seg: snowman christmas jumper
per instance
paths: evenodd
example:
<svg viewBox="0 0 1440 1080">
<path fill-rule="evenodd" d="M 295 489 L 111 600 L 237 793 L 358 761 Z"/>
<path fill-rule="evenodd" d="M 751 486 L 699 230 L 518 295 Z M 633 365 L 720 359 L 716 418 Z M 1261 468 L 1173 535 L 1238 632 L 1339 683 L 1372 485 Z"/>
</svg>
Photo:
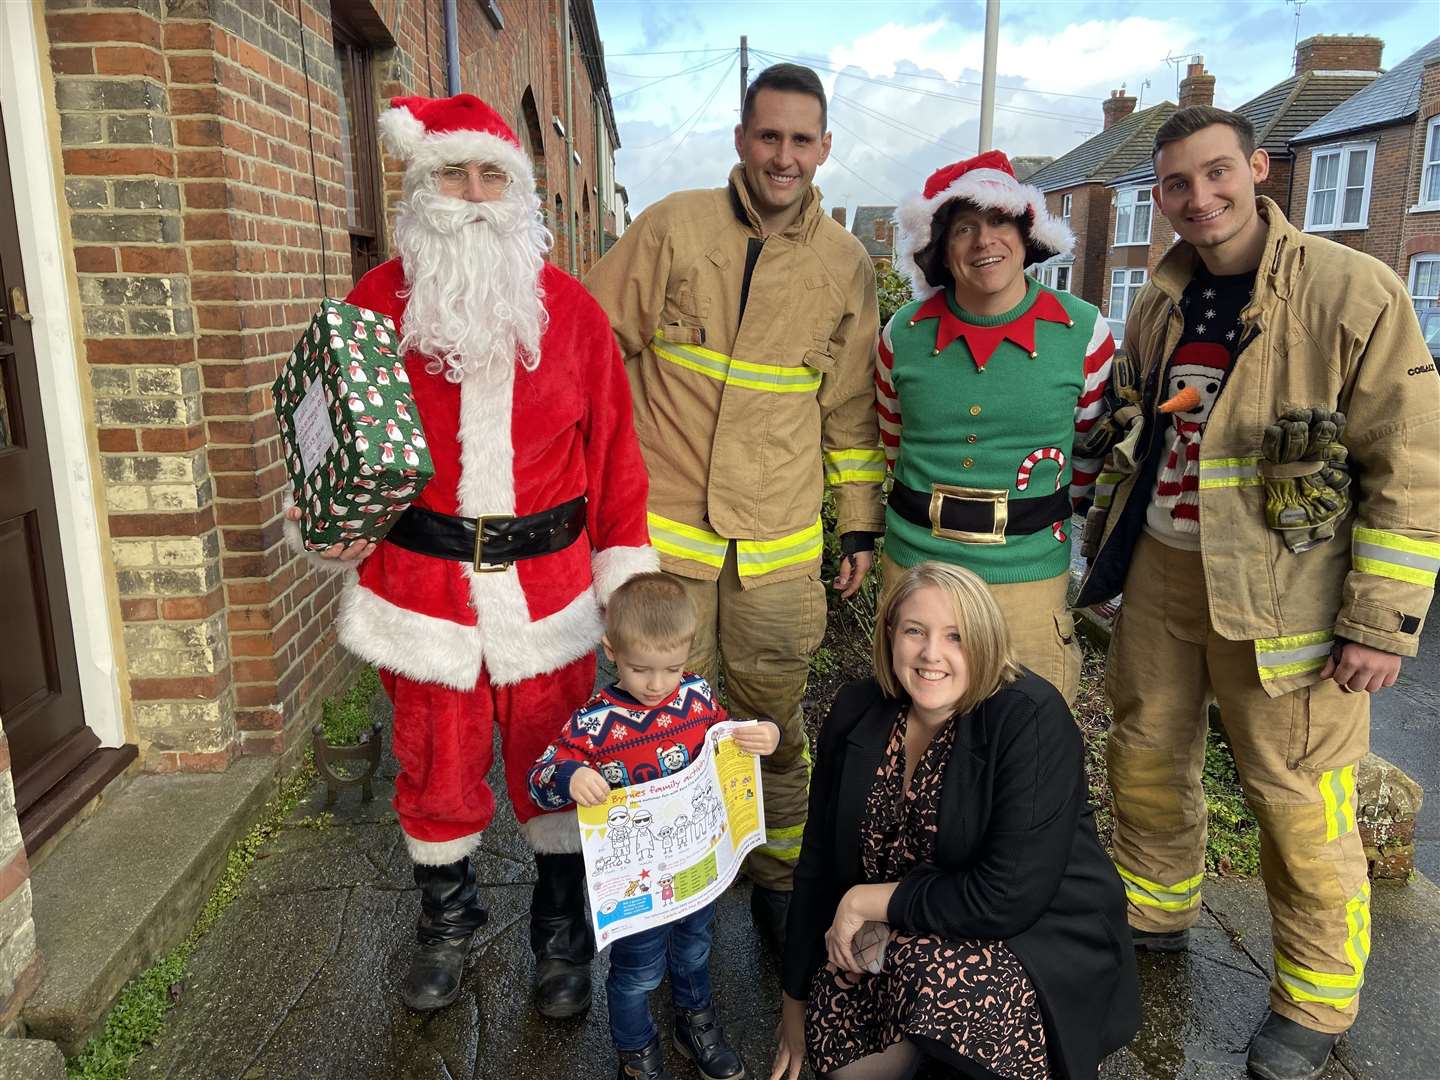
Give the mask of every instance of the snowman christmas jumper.
<svg viewBox="0 0 1440 1080">
<path fill-rule="evenodd" d="M 536 805 L 548 811 L 572 806 L 569 785 L 575 772 L 585 766 L 597 771 L 613 789 L 643 783 L 684 770 L 699 754 L 708 730 L 728 717 L 705 678 L 686 672 L 675 691 L 666 700 L 649 707 L 616 684 L 599 691 L 572 716 L 557 739 L 546 748 L 529 772 L 529 792 Z"/>
<path fill-rule="evenodd" d="M 1243 327 L 1240 315 L 1253 293 L 1255 273 L 1227 276 L 1212 275 L 1201 263 L 1181 297 L 1183 333 L 1170 360 L 1160 412 L 1170 417 L 1166 453 L 1160 464 L 1151 501 L 1147 506 L 1145 530 L 1166 545 L 1187 550 L 1200 550 L 1199 503 L 1199 457 L 1204 428 L 1240 348 Z"/>
<path fill-rule="evenodd" d="M 527 792 L 527 775 L 536 758 L 594 686 L 594 651 L 601 636 L 600 606 L 626 578 L 659 566 L 646 526 L 647 477 L 632 425 L 629 388 L 612 331 L 604 313 L 576 280 L 547 263 L 538 282 L 549 318 L 534 371 L 518 362 L 451 382 L 433 359 L 412 350 L 403 360 L 426 431 L 436 473 L 414 505 L 455 517 L 534 514 L 585 497 L 585 529 L 563 550 L 517 561 L 500 571 L 412 551 L 386 539 L 360 564 L 340 600 L 339 641 L 378 668 L 394 707 L 394 751 L 400 765 L 394 805 L 414 861 L 441 866 L 469 854 L 494 815 L 494 797 L 485 779 L 492 761 L 492 724 L 501 728 L 507 790 L 522 831 L 537 852 L 579 851 L 573 814 L 542 814 Z M 399 258 L 367 272 L 345 300 L 404 322 L 406 276 Z"/>
</svg>

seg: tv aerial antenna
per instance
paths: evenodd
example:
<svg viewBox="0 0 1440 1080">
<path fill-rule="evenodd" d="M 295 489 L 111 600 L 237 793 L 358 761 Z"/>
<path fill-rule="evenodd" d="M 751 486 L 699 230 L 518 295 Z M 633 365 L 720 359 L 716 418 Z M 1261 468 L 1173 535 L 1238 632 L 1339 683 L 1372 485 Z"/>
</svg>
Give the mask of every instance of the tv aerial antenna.
<svg viewBox="0 0 1440 1080">
<path fill-rule="evenodd" d="M 1166 56 L 1162 58 L 1164 62 L 1172 66 L 1175 71 L 1175 84 L 1177 101 L 1179 96 L 1182 68 L 1193 62 L 1201 60 L 1200 54 L 1183 54 L 1177 55 L 1167 52 Z"/>
<path fill-rule="evenodd" d="M 1292 44 L 1292 56 L 1294 60 L 1294 65 L 1298 70 L 1298 42 L 1302 17 L 1302 9 L 1309 0 L 1285 0 L 1294 10 L 1294 36 Z"/>
</svg>

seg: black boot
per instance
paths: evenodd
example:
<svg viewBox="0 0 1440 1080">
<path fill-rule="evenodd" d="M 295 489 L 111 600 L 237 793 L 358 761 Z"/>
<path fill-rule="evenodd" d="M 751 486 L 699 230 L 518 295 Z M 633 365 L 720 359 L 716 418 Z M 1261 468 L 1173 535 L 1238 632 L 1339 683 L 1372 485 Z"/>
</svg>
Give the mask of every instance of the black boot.
<svg viewBox="0 0 1440 1080">
<path fill-rule="evenodd" d="M 653 1039 L 642 1050 L 618 1050 L 619 1064 L 616 1080 L 673 1080 L 672 1074 L 666 1069 L 658 1037 Z"/>
<path fill-rule="evenodd" d="M 674 1025 L 674 1042 L 676 1049 L 693 1062 L 705 1080 L 738 1080 L 745 1076 L 745 1066 L 739 1053 L 728 1044 L 713 1005 L 704 1009 L 690 1011 L 676 1010 Z"/>
<path fill-rule="evenodd" d="M 413 869 L 415 881 L 420 887 L 421 913 L 417 927 L 417 943 L 402 990 L 402 999 L 409 1008 L 423 1011 L 442 1008 L 453 1002 L 459 991 L 463 966 L 474 932 L 486 922 L 487 914 L 479 901 L 474 871 L 467 857 L 456 862 L 439 866 L 416 864 Z"/>
<path fill-rule="evenodd" d="M 1315 1080 L 1324 1070 L 1339 1035 L 1314 1031 L 1271 1011 L 1252 1038 L 1247 1055 L 1247 1065 L 1250 1075 L 1265 1080 Z"/>
<path fill-rule="evenodd" d="M 1139 930 L 1131 927 L 1132 943 L 1135 949 L 1145 952 L 1164 953 L 1176 953 L 1188 950 L 1190 932 L 1188 928 L 1177 931 L 1163 932 L 1156 932 Z"/>
<path fill-rule="evenodd" d="M 591 1002 L 591 980 L 590 963 L 595 953 L 595 940 L 586 910 L 585 868 L 582 854 L 537 854 L 538 879 L 532 895 L 530 939 L 536 962 L 535 975 L 536 1007 L 541 1014 L 552 1019 L 570 1017 L 588 1010 Z"/>
<path fill-rule="evenodd" d="M 768 938 L 777 948 L 784 948 L 790 893 L 771 889 L 754 884 L 752 888 L 750 903 L 752 918 L 756 926 L 764 937 Z"/>
</svg>

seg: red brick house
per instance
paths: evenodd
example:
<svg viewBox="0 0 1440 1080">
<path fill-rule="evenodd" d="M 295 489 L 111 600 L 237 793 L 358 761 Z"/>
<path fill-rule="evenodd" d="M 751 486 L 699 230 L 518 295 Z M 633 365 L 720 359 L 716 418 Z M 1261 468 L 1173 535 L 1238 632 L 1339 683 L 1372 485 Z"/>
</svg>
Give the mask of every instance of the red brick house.
<svg viewBox="0 0 1440 1080">
<path fill-rule="evenodd" d="M 389 252 L 388 219 L 402 172 L 380 152 L 374 119 L 392 94 L 446 95 L 449 83 L 486 98 L 511 122 L 533 158 L 563 267 L 585 269 L 620 227 L 612 154 L 619 144 L 591 0 L 99 0 L 0 4 L 0 583 L 7 601 L 0 639 L 0 1027 L 3 1031 L 39 973 L 28 881 L 30 859 L 100 791 L 113 796 L 136 772 L 223 771 L 244 754 L 290 761 L 318 701 L 351 676 L 354 663 L 335 647 L 336 582 L 310 573 L 281 540 L 283 477 L 269 385 L 322 295 L 338 295 Z M 454 16 L 458 69 L 447 72 L 447 11 Z"/>
<path fill-rule="evenodd" d="M 1418 301 L 1434 300 L 1440 291 L 1440 38 L 1436 38 L 1296 135 L 1291 142 L 1295 157 L 1291 218 L 1297 226 L 1368 253 L 1391 266 L 1407 283 Z"/>
<path fill-rule="evenodd" d="M 1289 143 L 1291 137 L 1377 79 L 1383 42 L 1373 37 L 1315 36 L 1300 43 L 1296 52 L 1297 73 L 1235 109 L 1255 126 L 1258 146 L 1271 154 L 1270 177 L 1257 190 L 1275 200 L 1287 214 L 1291 199 L 1293 156 Z M 1175 233 L 1156 208 L 1155 221 L 1149 221 L 1149 237 L 1143 241 L 1133 232 L 1142 214 L 1125 215 L 1127 206 L 1148 204 L 1156 180 L 1151 153 L 1140 164 L 1113 179 L 1108 186 L 1115 194 L 1110 226 L 1112 243 L 1106 272 L 1110 288 L 1105 312 L 1112 317 L 1123 317 L 1133 297 L 1175 240 Z M 1215 80 L 1199 62 L 1193 62 L 1180 86 L 1180 107 L 1213 103 Z"/>
<path fill-rule="evenodd" d="M 1049 211 L 1068 220 L 1077 240 L 1072 255 L 1047 261 L 1034 271 L 1044 283 L 1069 291 L 1098 306 L 1108 297 L 1107 260 L 1111 242 L 1111 193 L 1105 185 L 1149 156 L 1154 132 L 1177 107 L 1167 101 L 1135 113 L 1137 99 L 1116 89 L 1103 104 L 1104 130 L 1032 174 L 1027 180 L 1045 193 Z M 1149 208 L 1148 203 L 1140 210 L 1148 236 Z M 1133 227 L 1138 235 L 1141 225 L 1137 222 Z"/>
</svg>

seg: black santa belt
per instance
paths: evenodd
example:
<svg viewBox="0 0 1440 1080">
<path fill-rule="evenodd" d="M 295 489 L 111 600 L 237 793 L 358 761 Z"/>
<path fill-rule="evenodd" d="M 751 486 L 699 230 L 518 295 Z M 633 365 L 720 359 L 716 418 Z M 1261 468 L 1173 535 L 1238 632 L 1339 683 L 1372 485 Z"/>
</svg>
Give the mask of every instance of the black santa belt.
<svg viewBox="0 0 1440 1080">
<path fill-rule="evenodd" d="M 1046 495 L 1022 499 L 1012 498 L 1008 489 L 982 489 L 933 484 L 930 491 L 919 491 L 894 480 L 887 503 L 902 519 L 922 527 L 928 527 L 934 536 L 966 543 L 1005 544 L 1005 537 L 1033 534 L 1070 517 L 1072 512 L 1068 490 L 1061 489 Z"/>
<path fill-rule="evenodd" d="M 412 505 L 398 519 L 385 538 L 403 548 L 419 554 L 469 563 L 476 572 L 504 571 L 515 561 L 562 551 L 574 542 L 584 530 L 586 518 L 586 497 L 580 496 L 549 509 L 526 515 L 484 515 L 478 518 L 457 517 Z"/>
</svg>

